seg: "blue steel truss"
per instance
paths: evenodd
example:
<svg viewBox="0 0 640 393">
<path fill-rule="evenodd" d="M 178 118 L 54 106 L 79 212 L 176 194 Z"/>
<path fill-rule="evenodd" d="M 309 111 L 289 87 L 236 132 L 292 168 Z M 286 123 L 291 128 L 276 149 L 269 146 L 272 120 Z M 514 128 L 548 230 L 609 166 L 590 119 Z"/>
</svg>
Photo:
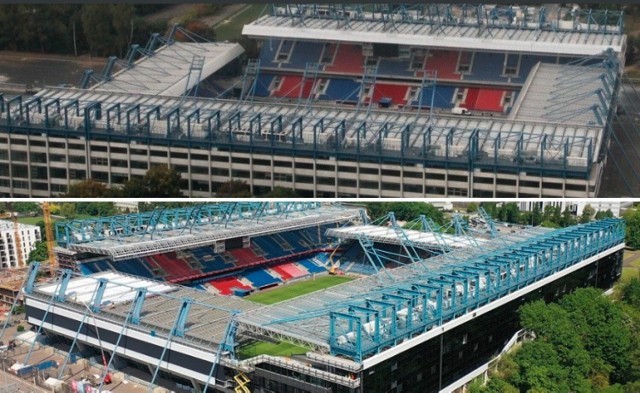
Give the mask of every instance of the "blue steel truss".
<svg viewBox="0 0 640 393">
<path fill-rule="evenodd" d="M 191 231 L 197 227 L 205 226 L 226 228 L 233 221 L 252 221 L 258 223 L 262 217 L 318 209 L 321 203 L 313 202 L 233 202 L 225 203 L 198 205 L 173 209 L 157 209 L 153 211 L 106 217 L 59 222 L 55 223 L 55 237 L 58 245 L 65 247 L 70 245 L 105 240 L 120 241 L 127 237 L 152 238 L 168 231 L 179 231 L 178 234 Z"/>
<path fill-rule="evenodd" d="M 428 273 L 379 293 L 371 295 L 377 297 L 357 300 L 330 312 L 330 347 L 332 355 L 344 355 L 359 361 L 367 356 L 381 351 L 477 308 L 598 254 L 624 242 L 625 225 L 622 219 L 610 219 L 553 231 L 520 243 L 459 263 L 449 265 L 445 270 Z"/>
</svg>

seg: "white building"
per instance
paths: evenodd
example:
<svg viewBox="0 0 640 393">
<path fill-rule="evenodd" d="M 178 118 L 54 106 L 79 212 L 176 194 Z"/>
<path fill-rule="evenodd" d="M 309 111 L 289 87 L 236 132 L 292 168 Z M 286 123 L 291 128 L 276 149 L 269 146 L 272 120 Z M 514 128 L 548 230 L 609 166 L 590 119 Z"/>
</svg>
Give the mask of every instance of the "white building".
<svg viewBox="0 0 640 393">
<path fill-rule="evenodd" d="M 15 231 L 14 222 L 0 219 L 0 269 L 12 269 L 26 266 L 29 254 L 35 247 L 35 242 L 41 240 L 40 226 L 18 223 L 18 228 L 21 242 L 22 260 L 22 264 L 19 263 L 19 259 L 16 252 Z"/>
<path fill-rule="evenodd" d="M 619 217 L 620 215 L 620 211 L 626 207 L 625 203 L 618 200 L 569 200 L 535 201 L 531 201 L 519 202 L 519 207 L 521 211 L 532 211 L 536 204 L 542 212 L 546 206 L 560 207 L 561 211 L 567 209 L 577 216 L 581 216 L 585 207 L 588 205 L 592 207 L 596 212 L 611 210 L 614 216 Z"/>
<path fill-rule="evenodd" d="M 119 211 L 124 213 L 128 212 L 130 213 L 134 213 L 139 211 L 139 202 L 134 200 L 127 200 L 125 199 L 121 200 L 117 199 L 119 200 L 114 200 L 114 205 Z"/>
</svg>

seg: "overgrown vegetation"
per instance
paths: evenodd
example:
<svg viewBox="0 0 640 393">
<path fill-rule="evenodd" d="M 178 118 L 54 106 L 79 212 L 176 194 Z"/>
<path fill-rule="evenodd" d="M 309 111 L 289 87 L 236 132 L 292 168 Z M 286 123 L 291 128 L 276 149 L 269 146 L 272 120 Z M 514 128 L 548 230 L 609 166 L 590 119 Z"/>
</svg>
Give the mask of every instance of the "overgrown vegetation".
<svg viewBox="0 0 640 393">
<path fill-rule="evenodd" d="M 519 309 L 521 326 L 535 333 L 537 339 L 525 343 L 518 349 L 501 359 L 488 384 L 484 386 L 476 384 L 469 390 L 473 393 L 543 392 L 623 393 L 640 391 L 640 321 L 640 278 L 635 278 L 627 283 L 620 285 L 619 296 L 613 297 L 603 296 L 602 291 L 594 288 L 582 288 L 564 297 L 557 303 L 545 304 L 542 300 L 524 305 Z"/>
</svg>

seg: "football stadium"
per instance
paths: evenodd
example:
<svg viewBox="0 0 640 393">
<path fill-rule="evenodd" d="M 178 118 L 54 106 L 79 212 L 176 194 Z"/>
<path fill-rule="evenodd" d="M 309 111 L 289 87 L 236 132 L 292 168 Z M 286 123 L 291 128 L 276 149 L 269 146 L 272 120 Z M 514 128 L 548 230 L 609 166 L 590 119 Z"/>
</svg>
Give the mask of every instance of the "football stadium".
<svg viewBox="0 0 640 393">
<path fill-rule="evenodd" d="M 247 58 L 239 43 L 207 42 L 176 25 L 165 35 L 153 34 L 146 44 L 132 46 L 123 60 L 112 56 L 101 71 L 87 71 L 78 87 L 47 87 L 33 96 L 0 95 L 0 195 L 45 197 L 65 193 L 72 183 L 89 178 L 116 187 L 145 174 L 153 165 L 170 165 L 182 174 L 181 188 L 187 196 L 212 196 L 228 180 L 246 181 L 256 196 L 281 186 L 292 190 L 302 197 L 590 197 L 599 196 L 605 170 L 617 183 L 616 195 L 640 195 L 640 176 L 632 163 L 640 159 L 635 148 L 636 122 L 629 114 L 640 113 L 638 96 L 624 73 L 626 42 L 622 11 L 512 6 L 411 4 L 275 5 L 257 20 L 244 26 L 243 35 L 260 42 L 258 58 Z M 242 70 L 230 80 L 229 70 Z"/>
<path fill-rule="evenodd" d="M 337 204 L 289 202 L 240 202 L 199 205 L 118 216 L 55 223 L 56 253 L 62 266 L 53 281 L 37 281 L 40 264 L 33 264 L 23 290 L 27 320 L 37 341 L 67 355 L 49 374 L 62 380 L 77 360 L 102 356 L 102 375 L 93 387 L 106 390 L 118 373 L 136 369 L 138 377 L 148 383 L 147 391 L 306 392 L 452 392 L 486 371 L 488 363 L 520 336 L 516 309 L 525 302 L 537 299 L 553 300 L 578 287 L 588 286 L 609 289 L 621 273 L 625 226 L 621 219 L 607 219 L 560 229 L 511 225 L 496 222 L 483 210 L 469 224 L 458 214 L 443 226 L 424 216 L 400 223 L 392 211 L 372 222 L 363 209 Z M 32 358 L 30 349 L 16 367 L 43 367 Z"/>
</svg>

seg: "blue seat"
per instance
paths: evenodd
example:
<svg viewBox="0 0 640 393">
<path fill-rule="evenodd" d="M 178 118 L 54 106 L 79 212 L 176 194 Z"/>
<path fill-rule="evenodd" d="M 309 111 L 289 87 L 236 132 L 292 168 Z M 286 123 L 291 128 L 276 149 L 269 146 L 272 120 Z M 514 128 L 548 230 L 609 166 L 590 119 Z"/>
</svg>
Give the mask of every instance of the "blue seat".
<svg viewBox="0 0 640 393">
<path fill-rule="evenodd" d="M 281 68 L 296 69 L 305 70 L 307 63 L 318 63 L 323 50 L 324 44 L 316 42 L 311 42 L 297 41 L 290 56 L 289 61 L 281 65 Z"/>
<path fill-rule="evenodd" d="M 320 266 L 313 261 L 309 259 L 303 259 L 296 262 L 298 263 L 306 268 L 308 272 L 314 274 L 319 273 L 326 272 L 326 268 L 324 266 Z"/>
<path fill-rule="evenodd" d="M 147 267 L 146 262 L 141 258 L 131 258 L 133 259 L 122 260 L 114 263 L 113 265 L 116 270 L 120 272 L 136 276 L 148 278 L 155 278 L 151 272 Z"/>
<path fill-rule="evenodd" d="M 361 84 L 351 79 L 347 79 L 335 78 L 328 81 L 325 93 L 318 97 L 323 100 L 341 101 L 352 102 L 357 102 L 359 99 L 359 95 L 361 87 Z"/>
<path fill-rule="evenodd" d="M 436 85 L 434 98 L 434 107 L 437 108 L 445 108 L 445 109 L 453 107 L 453 96 L 455 92 L 455 87 L 449 86 L 440 85 Z M 424 89 L 421 99 L 421 107 L 430 107 L 433 93 L 433 89 L 430 87 Z M 411 105 L 415 107 L 418 106 L 418 100 L 414 100 Z"/>
<path fill-rule="evenodd" d="M 253 93 L 254 96 L 259 97 L 268 97 L 271 93 L 269 89 L 275 75 L 263 74 L 261 73 L 258 77 L 256 81 L 255 87 Z"/>
<path fill-rule="evenodd" d="M 260 63 L 260 68 L 268 67 L 272 67 L 277 68 L 278 64 L 275 60 L 279 46 L 280 46 L 280 40 L 274 39 L 271 39 L 264 41 L 259 55 Z"/>
<path fill-rule="evenodd" d="M 503 82 L 501 83 L 507 82 L 507 78 L 502 76 L 504 61 L 505 57 L 504 53 L 475 52 L 470 74 L 466 74 L 464 77 L 465 80 L 484 81 Z"/>
<path fill-rule="evenodd" d="M 409 68 L 411 65 L 408 60 L 390 59 L 386 59 L 384 58 L 379 61 L 378 65 L 377 74 L 384 76 L 401 76 L 414 77 L 414 70 Z"/>
<path fill-rule="evenodd" d="M 244 272 L 242 275 L 250 281 L 255 287 L 260 288 L 276 284 L 282 282 L 282 280 L 274 277 L 261 268 L 255 268 Z"/>
</svg>

